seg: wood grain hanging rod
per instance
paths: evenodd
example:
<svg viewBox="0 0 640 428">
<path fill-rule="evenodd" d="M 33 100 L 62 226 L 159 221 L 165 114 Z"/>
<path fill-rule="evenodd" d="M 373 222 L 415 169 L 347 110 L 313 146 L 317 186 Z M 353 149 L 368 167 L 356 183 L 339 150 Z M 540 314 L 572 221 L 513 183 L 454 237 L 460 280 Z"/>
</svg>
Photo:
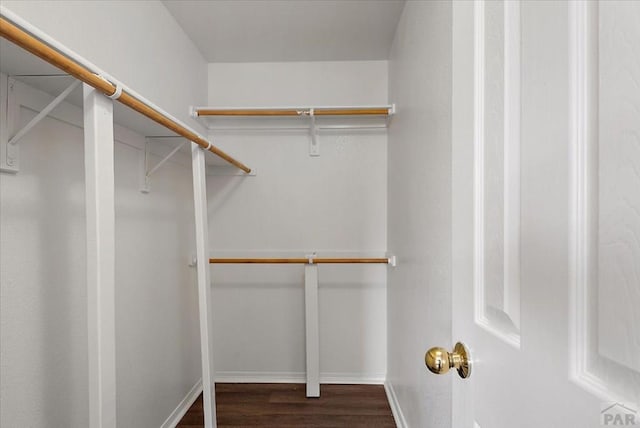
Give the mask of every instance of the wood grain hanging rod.
<svg viewBox="0 0 640 428">
<path fill-rule="evenodd" d="M 4 18 L 0 16 L 0 35 L 4 38 L 52 65 L 60 69 L 79 80 L 93 87 L 108 96 L 115 96 L 120 88 L 115 84 L 107 80 L 28 33 Z M 215 146 L 211 145 L 208 141 L 131 95 L 125 88 L 116 100 L 170 130 L 216 155 L 245 172 L 250 173 L 251 169 Z"/>
<path fill-rule="evenodd" d="M 226 109 L 198 108 L 194 110 L 195 116 L 223 116 L 246 117 L 303 117 L 316 116 L 391 116 L 393 108 L 389 107 L 353 108 L 349 107 L 341 108 L 336 107 L 326 108 L 318 108 L 300 107 L 302 108 L 270 109 L 247 109 L 241 108 L 235 109 Z"/>
<path fill-rule="evenodd" d="M 210 258 L 209 260 L 210 264 L 388 264 L 392 261 L 388 258 L 324 258 L 311 257 L 307 258 Z"/>
</svg>

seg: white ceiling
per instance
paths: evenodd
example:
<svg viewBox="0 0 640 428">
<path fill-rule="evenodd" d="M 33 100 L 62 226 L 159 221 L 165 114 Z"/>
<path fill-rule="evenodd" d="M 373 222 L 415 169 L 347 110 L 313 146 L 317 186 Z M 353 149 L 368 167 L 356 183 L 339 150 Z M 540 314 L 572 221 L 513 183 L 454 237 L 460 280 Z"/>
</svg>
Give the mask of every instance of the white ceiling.
<svg viewBox="0 0 640 428">
<path fill-rule="evenodd" d="M 388 56 L 397 24 L 404 5 L 405 0 L 177 0 L 164 0 L 165 5 L 209 62 L 266 62 L 301 61 L 386 60 Z"/>
</svg>

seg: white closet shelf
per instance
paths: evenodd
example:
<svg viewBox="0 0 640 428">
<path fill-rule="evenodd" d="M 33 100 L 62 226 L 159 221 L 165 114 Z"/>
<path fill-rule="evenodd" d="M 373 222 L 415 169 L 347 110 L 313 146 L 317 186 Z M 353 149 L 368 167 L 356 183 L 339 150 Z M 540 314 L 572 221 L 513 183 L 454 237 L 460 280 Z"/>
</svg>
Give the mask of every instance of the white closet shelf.
<svg viewBox="0 0 640 428">
<path fill-rule="evenodd" d="M 383 129 L 388 127 L 390 119 L 395 113 L 395 105 L 328 106 L 303 106 L 267 107 L 192 107 L 190 115 L 201 120 L 211 131 L 270 131 L 293 130 L 309 130 L 313 138 L 317 132 L 325 130 L 344 130 Z"/>
<path fill-rule="evenodd" d="M 309 156 L 320 156 L 320 147 L 318 137 L 319 132 L 325 130 L 341 131 L 346 130 L 376 130 L 383 129 L 388 127 L 391 116 L 395 114 L 395 104 L 390 105 L 366 106 L 313 106 L 277 107 L 192 107 L 191 114 L 194 118 L 202 119 L 209 130 L 217 132 L 258 131 L 308 130 L 311 138 L 309 148 Z"/>
<path fill-rule="evenodd" d="M 171 132 L 183 137 L 215 155 L 221 159 L 246 173 L 251 173 L 250 168 L 215 146 L 187 125 L 155 105 L 80 56 L 0 5 L 0 38 L 20 48 L 25 52 L 41 60 L 99 91 L 108 97 L 127 107 Z M 3 132 L 0 138 L 0 150 L 2 154 L 1 171 L 13 173 L 17 172 L 17 143 L 21 137 L 71 93 L 76 86 L 71 85 L 43 110 L 36 120 L 11 138 Z M 3 68 L 4 68 L 6 44 L 2 43 Z M 10 157 L 13 161 L 4 165 L 4 157 Z"/>
<path fill-rule="evenodd" d="M 316 107 L 308 106 L 286 107 L 236 107 L 232 108 L 222 107 L 194 107 L 191 114 L 196 117 L 302 117 L 325 116 L 381 116 L 385 117 L 395 114 L 395 105 L 383 105 L 381 106 L 322 106 Z"/>
</svg>

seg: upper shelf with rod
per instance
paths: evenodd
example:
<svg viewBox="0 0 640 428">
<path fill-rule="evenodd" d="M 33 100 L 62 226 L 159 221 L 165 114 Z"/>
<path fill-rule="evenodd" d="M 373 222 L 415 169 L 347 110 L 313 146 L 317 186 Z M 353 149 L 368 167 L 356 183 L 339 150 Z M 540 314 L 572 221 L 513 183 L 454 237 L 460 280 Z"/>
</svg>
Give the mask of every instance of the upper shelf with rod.
<svg viewBox="0 0 640 428">
<path fill-rule="evenodd" d="M 325 129 L 344 129 L 387 128 L 390 119 L 395 113 L 395 105 L 379 105 L 375 106 L 315 106 L 261 107 L 192 107 L 191 116 L 202 120 L 209 129 L 218 131 L 231 130 L 258 129 L 310 129 L 314 131 Z"/>
<path fill-rule="evenodd" d="M 325 130 L 374 130 L 387 128 L 391 117 L 395 114 L 395 104 L 372 106 L 326 106 L 312 107 L 308 106 L 288 107 L 238 107 L 232 108 L 210 107 L 193 107 L 191 111 L 192 116 L 203 119 L 208 129 L 218 132 L 251 131 L 308 130 L 311 138 L 309 148 L 309 156 L 319 156 L 319 149 L 318 132 Z"/>
<path fill-rule="evenodd" d="M 0 6 L 0 36 L 10 42 L 84 83 L 96 88 L 107 96 L 119 102 L 174 133 L 189 140 L 234 166 L 247 173 L 251 172 L 250 168 L 215 146 L 192 129 L 156 106 L 100 69 L 39 30 L 4 8 Z M 16 154 L 15 148 L 18 139 L 2 138 L 0 150 Z M 59 99 L 55 99 L 51 109 L 73 90 L 73 86 L 63 93 Z M 7 172 L 14 172 L 11 168 L 7 168 Z M 29 127 L 34 126 L 30 122 Z"/>
<path fill-rule="evenodd" d="M 272 107 L 250 108 L 227 108 L 197 107 L 193 108 L 192 112 L 195 117 L 310 117 L 314 116 L 335 117 L 347 117 L 351 116 L 366 117 L 378 116 L 379 117 L 389 117 L 395 113 L 395 105 L 386 105 L 384 106 L 357 106 L 335 107 Z"/>
</svg>

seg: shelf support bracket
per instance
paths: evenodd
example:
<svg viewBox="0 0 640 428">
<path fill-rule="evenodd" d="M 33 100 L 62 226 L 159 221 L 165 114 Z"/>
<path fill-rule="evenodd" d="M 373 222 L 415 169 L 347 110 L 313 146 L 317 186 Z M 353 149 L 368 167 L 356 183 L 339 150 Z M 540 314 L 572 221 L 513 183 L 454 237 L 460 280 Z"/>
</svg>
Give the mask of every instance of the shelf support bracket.
<svg viewBox="0 0 640 428">
<path fill-rule="evenodd" d="M 3 128 L 0 137 L 0 149 L 2 153 L 0 165 L 0 171 L 4 172 L 15 173 L 19 172 L 19 142 L 24 136 L 47 116 L 60 104 L 66 99 L 71 92 L 79 86 L 81 82 L 76 80 L 52 101 L 21 129 L 9 138 L 10 133 L 9 128 L 14 126 L 17 121 L 17 112 L 18 106 L 13 95 L 14 80 L 9 78 L 5 83 L 4 79 L 2 83 L 3 100 L 2 104 L 3 106 L 2 117 L 6 124 Z"/>
<path fill-rule="evenodd" d="M 15 80 L 7 76 L 7 77 L 0 80 L 0 161 L 0 172 L 16 174 L 19 170 L 19 152 L 17 146 L 8 144 L 10 134 L 12 129 L 16 129 L 17 117 L 19 106 L 16 104 L 14 90 Z"/>
<path fill-rule="evenodd" d="M 25 135 L 43 119 L 56 107 L 65 100 L 68 96 L 81 82 L 76 80 L 59 95 L 36 116 L 23 128 L 14 135 L 8 142 L 9 145 L 14 145 L 18 143 L 21 138 Z"/>
<path fill-rule="evenodd" d="M 305 332 L 306 354 L 306 397 L 320 397 L 319 348 L 319 319 L 318 296 L 318 264 L 313 264 L 314 254 L 307 256 L 309 263 L 305 265 Z"/>
<path fill-rule="evenodd" d="M 84 85 L 83 92 L 85 167 L 86 231 L 87 265 L 87 300 L 89 384 L 89 428 L 116 428 L 116 341 L 115 326 L 116 322 L 115 301 L 115 207 L 113 101 L 89 85 Z"/>
<path fill-rule="evenodd" d="M 308 112 L 311 119 L 310 132 L 311 137 L 309 151 L 310 156 L 316 157 L 320 155 L 320 150 L 318 138 L 318 130 L 316 122 L 316 118 L 315 113 L 313 108 L 310 108 Z"/>
<path fill-rule="evenodd" d="M 392 267 L 397 267 L 397 256 L 388 254 L 387 256 L 388 260 L 388 265 Z"/>
<path fill-rule="evenodd" d="M 205 156 L 205 152 L 196 144 L 192 142 L 192 170 L 193 182 L 196 240 L 196 266 L 198 290 L 200 330 L 200 344 L 202 375 L 204 423 L 205 428 L 213 428 L 217 427 L 216 420 L 215 387 L 213 355 L 213 344 L 212 340 L 213 328 L 213 310 L 211 298 L 211 285 L 209 273 L 209 259 L 208 242 L 209 238 Z"/>
<path fill-rule="evenodd" d="M 157 171 L 161 167 L 181 149 L 188 142 L 185 140 L 178 145 L 167 155 L 154 166 L 150 170 L 148 166 L 149 162 L 149 151 L 148 147 L 150 142 L 150 137 L 146 137 L 145 141 L 143 159 L 141 163 L 141 169 L 142 173 L 141 182 L 141 186 L 140 191 L 143 193 L 150 193 L 150 181 L 151 175 Z"/>
</svg>

